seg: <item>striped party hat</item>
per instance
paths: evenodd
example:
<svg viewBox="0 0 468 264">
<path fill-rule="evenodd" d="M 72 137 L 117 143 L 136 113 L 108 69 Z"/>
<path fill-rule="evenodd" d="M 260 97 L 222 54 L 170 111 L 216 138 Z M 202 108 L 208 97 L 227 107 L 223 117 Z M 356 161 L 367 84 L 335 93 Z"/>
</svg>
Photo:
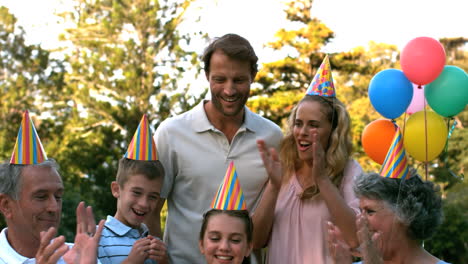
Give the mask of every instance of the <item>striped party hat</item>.
<svg viewBox="0 0 468 264">
<path fill-rule="evenodd" d="M 27 110 L 23 113 L 23 118 L 19 129 L 17 138 L 15 146 L 10 160 L 10 164 L 21 164 L 26 165 L 39 164 L 47 160 L 47 156 L 44 150 L 41 142 L 34 125 L 31 119 Z"/>
<path fill-rule="evenodd" d="M 247 210 L 246 205 L 241 187 L 237 177 L 237 173 L 233 162 L 231 161 L 227 170 L 223 181 L 219 187 L 218 191 L 213 200 L 211 204 L 211 208 L 221 210 Z"/>
<path fill-rule="evenodd" d="M 146 160 L 144 161 L 153 160 L 158 160 L 157 153 L 156 145 L 153 139 L 152 133 L 151 132 L 146 114 L 142 118 L 138 127 L 130 143 L 127 151 L 123 157 L 134 160 Z"/>
<path fill-rule="evenodd" d="M 327 97 L 335 97 L 335 91 L 334 84 L 332 76 L 331 68 L 329 60 L 328 55 L 326 55 L 315 76 L 313 80 L 307 90 L 305 94 L 312 95 L 317 95 Z"/>
<path fill-rule="evenodd" d="M 397 127 L 397 130 L 393 139 L 381 168 L 380 175 L 384 177 L 390 178 L 394 178 L 405 179 L 410 177 L 407 159 L 405 150 L 403 144 L 403 138 L 399 127 Z"/>
</svg>

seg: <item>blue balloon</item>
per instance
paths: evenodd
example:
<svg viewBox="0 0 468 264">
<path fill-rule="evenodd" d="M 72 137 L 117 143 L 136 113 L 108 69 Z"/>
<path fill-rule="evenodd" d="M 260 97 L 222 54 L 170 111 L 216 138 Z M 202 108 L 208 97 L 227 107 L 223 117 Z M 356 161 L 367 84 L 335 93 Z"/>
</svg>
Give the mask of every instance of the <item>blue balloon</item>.
<svg viewBox="0 0 468 264">
<path fill-rule="evenodd" d="M 391 119 L 398 118 L 401 114 L 405 112 L 411 102 L 413 95 L 413 87 L 411 82 L 407 78 L 401 70 L 395 69 L 387 69 L 381 71 L 374 76 L 370 82 L 368 90 L 369 97 L 372 104 L 376 111 L 386 118 Z"/>
</svg>

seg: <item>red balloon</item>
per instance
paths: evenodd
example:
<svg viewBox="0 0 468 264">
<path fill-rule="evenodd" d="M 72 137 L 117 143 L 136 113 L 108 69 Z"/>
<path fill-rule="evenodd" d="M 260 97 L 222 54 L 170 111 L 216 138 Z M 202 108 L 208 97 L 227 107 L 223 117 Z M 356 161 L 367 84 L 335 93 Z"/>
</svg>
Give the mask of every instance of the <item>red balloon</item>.
<svg viewBox="0 0 468 264">
<path fill-rule="evenodd" d="M 371 159 L 380 164 L 384 162 L 385 158 L 394 136 L 396 131 L 396 125 L 389 120 L 385 119 L 379 119 L 370 123 L 364 128 L 361 139 L 363 148 L 365 152 Z"/>
<path fill-rule="evenodd" d="M 402 70 L 408 79 L 413 83 L 420 85 L 425 85 L 436 79 L 443 70 L 445 63 L 445 50 L 440 42 L 430 37 L 418 37 L 407 43 L 400 55 L 400 61 Z"/>
</svg>

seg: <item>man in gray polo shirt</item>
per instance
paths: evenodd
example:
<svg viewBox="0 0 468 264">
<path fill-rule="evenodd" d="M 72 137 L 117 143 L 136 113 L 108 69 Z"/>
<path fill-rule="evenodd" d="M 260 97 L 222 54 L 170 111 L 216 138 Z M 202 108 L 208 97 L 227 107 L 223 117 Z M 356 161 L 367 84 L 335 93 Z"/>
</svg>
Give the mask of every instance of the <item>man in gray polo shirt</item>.
<svg viewBox="0 0 468 264">
<path fill-rule="evenodd" d="M 210 203 L 223 178 L 230 161 L 235 163 L 240 183 L 244 193 L 248 210 L 253 214 L 254 226 L 262 225 L 255 215 L 261 216 L 268 215 L 267 211 L 271 211 L 271 201 L 276 199 L 278 188 L 268 177 L 256 145 L 257 139 L 262 139 L 271 147 L 278 148 L 282 137 L 281 129 L 274 123 L 250 111 L 245 105 L 249 97 L 250 87 L 257 73 L 257 57 L 249 42 L 244 38 L 234 34 L 228 34 L 215 40 L 206 48 L 203 56 L 205 75 L 210 84 L 211 100 L 205 100 L 188 112 L 165 120 L 157 129 L 155 135 L 159 158 L 165 169 L 166 173 L 161 195 L 168 200 L 168 213 L 164 238 L 167 245 L 170 263 L 181 264 L 207 263 L 198 248 L 198 234 L 201 226 L 203 213 L 210 209 Z M 151 232 L 159 236 L 161 232 L 159 212 L 164 203 L 163 199 L 156 214 L 148 225 Z M 252 257 L 253 263 L 261 263 L 260 258 Z M 259 201 L 268 198 L 269 202 Z"/>
</svg>

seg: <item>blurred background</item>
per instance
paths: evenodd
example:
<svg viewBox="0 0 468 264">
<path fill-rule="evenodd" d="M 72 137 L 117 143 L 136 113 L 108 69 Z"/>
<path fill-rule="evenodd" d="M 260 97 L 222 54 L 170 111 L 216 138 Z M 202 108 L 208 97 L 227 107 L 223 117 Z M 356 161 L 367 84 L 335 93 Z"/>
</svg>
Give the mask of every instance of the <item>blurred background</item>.
<svg viewBox="0 0 468 264">
<path fill-rule="evenodd" d="M 371 1 L 307 0 L 285 1 L 249 0 L 59 0 L 0 0 L 0 160 L 7 161 L 13 149 L 23 111 L 28 108 L 48 156 L 57 160 L 60 165 L 66 191 L 64 199 L 61 232 L 71 242 L 75 229 L 75 207 L 81 199 L 93 205 L 98 219 L 115 214 L 116 203 L 110 192 L 110 184 L 115 178 L 118 160 L 123 156 L 143 114 L 147 113 L 153 130 L 166 118 L 186 111 L 208 96 L 208 84 L 204 78 L 200 56 L 211 39 L 229 33 L 237 33 L 251 41 L 260 59 L 259 72 L 252 88 L 248 107 L 284 128 L 286 119 L 293 105 L 302 98 L 325 55 L 329 54 L 338 99 L 345 103 L 351 116 L 355 158 L 366 171 L 379 171 L 380 165 L 368 157 L 362 147 L 361 136 L 367 124 L 384 117 L 374 110 L 368 95 L 369 81 L 380 71 L 392 68 L 400 69 L 400 53 L 407 42 L 416 37 L 427 36 L 437 39 L 445 48 L 447 65 L 454 65 L 468 72 L 468 17 L 462 13 L 468 5 L 464 0 L 432 1 Z M 466 263 L 468 259 L 468 184 L 465 175 L 468 163 L 468 148 L 467 133 L 468 111 L 464 110 L 452 118 L 444 118 L 448 127 L 458 121 L 444 150 L 434 161 L 422 162 L 409 157 L 409 161 L 423 176 L 439 185 L 444 199 L 445 222 L 435 236 L 424 242 L 426 248 L 436 256 L 452 263 Z M 402 126 L 410 115 L 406 113 L 394 121 Z M 0 218 L 0 229 L 5 226 L 4 218 Z"/>
</svg>

